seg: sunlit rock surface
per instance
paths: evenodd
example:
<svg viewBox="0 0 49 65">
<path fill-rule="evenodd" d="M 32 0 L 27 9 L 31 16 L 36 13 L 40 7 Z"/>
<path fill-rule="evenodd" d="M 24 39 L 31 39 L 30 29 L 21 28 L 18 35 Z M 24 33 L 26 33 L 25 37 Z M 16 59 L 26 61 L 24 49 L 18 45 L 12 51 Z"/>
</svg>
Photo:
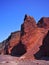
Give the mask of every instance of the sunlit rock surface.
<svg viewBox="0 0 49 65">
<path fill-rule="evenodd" d="M 46 59 L 44 60 L 48 60 L 46 58 L 48 58 L 49 56 L 49 17 L 42 17 L 38 22 L 37 24 L 35 20 L 33 17 L 26 15 L 25 14 L 24 21 L 21 26 L 21 30 L 20 31 L 12 32 L 11 34 L 7 39 L 0 43 L 0 54 L 2 55 L 6 55 L 4 54 L 9 55 L 10 55 L 20 58 L 21 57 L 22 59 L 22 56 L 24 60 L 27 59 L 33 59 L 31 60 L 38 59 L 39 60 L 44 58 Z"/>
</svg>

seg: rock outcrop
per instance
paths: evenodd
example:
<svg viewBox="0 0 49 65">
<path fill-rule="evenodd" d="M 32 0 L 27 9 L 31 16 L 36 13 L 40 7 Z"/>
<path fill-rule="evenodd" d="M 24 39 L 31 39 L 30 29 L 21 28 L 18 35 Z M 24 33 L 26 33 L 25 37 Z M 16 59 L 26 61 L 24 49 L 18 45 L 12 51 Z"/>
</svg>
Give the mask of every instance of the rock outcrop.
<svg viewBox="0 0 49 65">
<path fill-rule="evenodd" d="M 33 17 L 26 15 L 25 14 L 24 22 L 21 26 L 21 31 L 23 35 L 24 32 L 24 34 L 29 32 L 30 33 L 33 29 L 37 27 L 35 19 Z"/>
<path fill-rule="evenodd" d="M 20 39 L 20 33 L 22 32 L 18 31 L 15 31 L 17 32 L 12 32 L 10 36 L 5 40 L 1 43 L 1 48 L 0 49 L 2 49 L 0 51 L 2 50 L 5 50 L 3 51 L 5 52 L 1 51 L 3 52 L 2 53 L 0 52 L 1 55 L 2 54 L 11 54 L 11 51 L 13 47 L 19 43 Z"/>
<path fill-rule="evenodd" d="M 49 29 L 49 17 L 42 17 L 37 24 L 38 26 L 38 27 L 42 28 Z"/>
<path fill-rule="evenodd" d="M 0 50 L 0 54 L 8 54 L 19 57 L 21 56 L 25 56 L 25 59 L 39 59 L 46 56 L 49 56 L 49 49 L 48 51 L 49 47 L 49 31 L 48 33 L 49 29 L 49 17 L 42 17 L 36 25 L 36 23 L 35 19 L 33 17 L 26 15 L 25 14 L 24 22 L 21 26 L 21 30 L 20 31 L 11 33 L 12 34 L 8 37 L 9 38 L 2 42 L 2 44 L 0 46 L 1 47 Z M 2 49 L 3 52 L 1 52 Z"/>
<path fill-rule="evenodd" d="M 26 46 L 30 44 L 29 41 L 31 38 L 32 37 L 34 36 L 32 36 L 34 33 L 34 31 L 37 27 L 36 23 L 33 17 L 32 17 L 25 15 L 24 22 L 21 26 L 21 40 L 22 44 L 25 44 Z"/>
</svg>

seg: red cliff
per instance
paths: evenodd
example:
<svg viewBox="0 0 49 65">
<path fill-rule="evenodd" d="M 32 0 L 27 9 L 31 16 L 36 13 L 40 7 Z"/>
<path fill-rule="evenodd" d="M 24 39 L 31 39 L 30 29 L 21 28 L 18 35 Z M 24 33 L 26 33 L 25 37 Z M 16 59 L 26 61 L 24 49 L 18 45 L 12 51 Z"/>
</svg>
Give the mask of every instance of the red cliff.
<svg viewBox="0 0 49 65">
<path fill-rule="evenodd" d="M 4 54 L 8 54 L 19 57 L 24 56 L 25 56 L 25 59 L 29 59 L 27 58 L 32 59 L 39 59 L 46 56 L 49 56 L 49 49 L 48 51 L 49 47 L 49 31 L 48 33 L 49 29 L 49 17 L 42 17 L 36 25 L 36 23 L 35 19 L 33 17 L 26 15 L 25 14 L 24 22 L 21 26 L 21 30 L 20 31 L 11 33 L 12 34 L 8 37 L 9 38 L 2 42 L 2 44 L 0 46 L 1 47 L 0 50 L 0 54 L 3 53 Z M 2 49 L 3 52 L 1 52 Z"/>
</svg>

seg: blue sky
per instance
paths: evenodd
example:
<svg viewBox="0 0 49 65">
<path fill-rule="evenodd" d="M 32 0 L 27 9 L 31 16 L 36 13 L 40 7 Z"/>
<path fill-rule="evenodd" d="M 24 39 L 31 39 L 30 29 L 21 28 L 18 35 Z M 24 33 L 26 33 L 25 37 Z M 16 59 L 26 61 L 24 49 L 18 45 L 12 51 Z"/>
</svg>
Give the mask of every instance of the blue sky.
<svg viewBox="0 0 49 65">
<path fill-rule="evenodd" d="M 10 33 L 15 31 L 20 30 L 21 26 L 22 22 L 23 24 L 24 15 L 27 14 L 34 17 L 36 21 L 37 22 L 41 17 L 46 16 L 44 17 L 49 17 L 49 0 L 0 0 L 0 43 L 3 39 L 4 41 L 10 34 Z"/>
</svg>

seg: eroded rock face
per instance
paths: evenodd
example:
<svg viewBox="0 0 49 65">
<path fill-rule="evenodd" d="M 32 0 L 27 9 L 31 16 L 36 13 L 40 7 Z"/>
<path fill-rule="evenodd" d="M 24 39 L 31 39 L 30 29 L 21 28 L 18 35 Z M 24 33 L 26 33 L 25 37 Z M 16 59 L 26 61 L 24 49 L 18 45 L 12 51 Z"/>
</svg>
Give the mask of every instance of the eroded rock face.
<svg viewBox="0 0 49 65">
<path fill-rule="evenodd" d="M 4 50 L 3 54 L 11 54 L 11 51 L 13 47 L 19 43 L 20 39 L 20 33 L 22 32 L 18 31 L 16 32 L 11 33 L 11 34 L 6 40 L 2 42 L 2 46 L 1 51 L 3 49 Z"/>
<path fill-rule="evenodd" d="M 29 41 L 32 37 L 32 36 L 34 33 L 34 31 L 37 27 L 36 23 L 33 17 L 32 17 L 25 15 L 24 22 L 21 27 L 21 39 L 22 43 L 26 45 L 26 46 L 30 44 Z"/>
<path fill-rule="evenodd" d="M 25 14 L 24 22 L 21 26 L 21 33 L 24 34 L 29 32 L 30 33 L 33 29 L 37 27 L 35 19 L 33 17 L 26 15 Z"/>
<path fill-rule="evenodd" d="M 19 31 L 17 32 L 11 33 L 11 37 L 9 41 L 8 53 L 11 54 L 11 51 L 14 46 L 18 44 L 19 44 L 20 40 L 20 33 L 22 32 Z"/>
<path fill-rule="evenodd" d="M 26 53 L 26 49 L 25 45 L 20 42 L 20 43 L 13 47 L 11 51 L 11 55 L 14 56 L 20 57 L 21 56 Z"/>
<path fill-rule="evenodd" d="M 49 29 L 49 17 L 42 17 L 37 24 L 38 26 L 39 27 L 47 29 Z"/>
<path fill-rule="evenodd" d="M 0 49 L 3 50 L 3 54 L 8 54 L 19 57 L 21 56 L 25 56 L 25 60 L 26 58 L 29 59 L 39 59 L 43 57 L 44 56 L 49 56 L 49 49 L 48 51 L 49 47 L 49 31 L 48 33 L 49 29 L 49 17 L 44 18 L 46 17 L 41 18 L 37 24 L 36 23 L 36 22 L 33 17 L 26 15 L 25 14 L 24 22 L 21 26 L 21 30 L 20 31 L 11 33 L 12 34 L 8 37 L 9 38 L 2 42 L 3 44 L 1 45 L 2 49 L 1 47 Z M 0 53 L 2 53 L 1 51 Z"/>
<path fill-rule="evenodd" d="M 42 45 L 39 47 L 39 51 L 34 55 L 36 58 L 37 59 L 39 59 L 43 57 L 49 57 L 49 30 L 45 36 L 42 41 Z"/>
<path fill-rule="evenodd" d="M 48 32 L 49 28 L 49 18 L 44 18 L 46 17 L 42 18 L 41 19 L 38 23 L 37 25 L 34 19 L 35 18 L 30 17 L 32 18 L 29 18 L 30 16 L 27 17 L 26 15 L 23 25 L 22 23 L 21 33 L 22 33 L 21 39 L 22 43 L 26 46 L 27 50 L 27 53 L 23 54 L 27 57 L 26 58 L 38 59 L 44 56 L 43 53 L 44 55 L 44 51 L 47 52 L 49 54 L 46 50 L 48 49 L 46 49 L 44 50 L 45 46 L 41 51 L 41 48 L 39 48 L 43 45 L 43 41 Z M 48 46 L 49 46 L 49 45 L 45 44 Z M 29 19 L 29 23 L 28 21 Z M 40 49 L 40 53 L 39 51 Z M 37 53 L 38 53 L 38 54 L 37 55 Z"/>
</svg>

